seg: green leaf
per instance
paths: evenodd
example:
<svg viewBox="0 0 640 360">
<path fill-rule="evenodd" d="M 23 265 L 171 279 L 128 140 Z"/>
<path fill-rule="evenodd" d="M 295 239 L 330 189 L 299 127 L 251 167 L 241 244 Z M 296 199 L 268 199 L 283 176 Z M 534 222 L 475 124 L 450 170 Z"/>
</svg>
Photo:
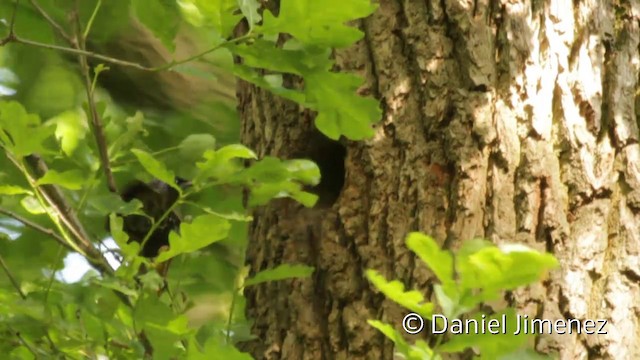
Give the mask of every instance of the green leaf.
<svg viewBox="0 0 640 360">
<path fill-rule="evenodd" d="M 430 318 L 432 314 L 434 305 L 431 303 L 425 301 L 424 296 L 417 290 L 405 291 L 404 286 L 402 283 L 396 280 L 389 282 L 381 275 L 374 270 L 366 270 L 366 276 L 370 282 L 389 299 L 410 310 L 418 314 L 424 318 Z"/>
<path fill-rule="evenodd" d="M 144 274 L 139 276 L 138 278 L 142 284 L 143 288 L 156 291 L 161 288 L 164 284 L 164 279 L 155 271 L 149 271 Z"/>
<path fill-rule="evenodd" d="M 26 196 L 21 200 L 21 204 L 25 210 L 26 210 L 30 213 L 35 215 L 44 214 L 48 212 L 34 196 Z"/>
<path fill-rule="evenodd" d="M 250 185 L 251 195 L 249 201 L 249 206 L 260 205 L 264 204 L 274 198 L 290 197 L 308 207 L 312 207 L 318 199 L 317 195 L 303 191 L 303 185 L 314 185 L 318 183 L 320 172 L 316 164 L 307 160 L 293 160 L 283 161 L 279 159 L 271 157 L 267 157 L 255 163 L 241 175 L 246 183 Z"/>
<path fill-rule="evenodd" d="M 165 261 L 180 254 L 193 252 L 220 240 L 225 239 L 228 235 L 231 225 L 228 220 L 222 218 L 215 215 L 205 214 L 194 219 L 192 223 L 182 223 L 180 227 L 180 235 L 172 231 L 169 236 L 170 250 L 160 253 L 156 259 L 157 262 Z"/>
<path fill-rule="evenodd" d="M 199 350 L 195 340 L 192 340 L 189 345 L 189 351 L 188 360 L 203 360 L 218 359 L 241 360 L 252 360 L 253 358 L 248 353 L 244 353 L 240 351 L 234 346 L 227 344 L 212 336 L 207 341 L 202 352 Z"/>
<path fill-rule="evenodd" d="M 408 359 L 413 360 L 421 360 L 425 359 L 436 360 L 443 360 L 440 354 L 434 352 L 428 344 L 423 340 L 417 340 L 414 344 L 410 346 L 409 354 L 408 355 Z"/>
<path fill-rule="evenodd" d="M 122 283 L 119 279 L 113 278 L 105 278 L 101 279 L 93 278 L 92 281 L 93 284 L 98 285 L 102 287 L 114 290 L 131 297 L 137 297 L 137 293 L 136 290 L 131 288 L 125 284 Z"/>
<path fill-rule="evenodd" d="M 286 169 L 291 175 L 294 178 L 305 184 L 313 186 L 319 184 L 321 177 L 320 169 L 313 161 L 307 160 L 289 160 L 284 162 Z"/>
<path fill-rule="evenodd" d="M 466 289 L 475 289 L 480 288 L 492 294 L 494 290 L 510 290 L 540 280 L 549 270 L 558 266 L 558 262 L 552 255 L 535 251 L 523 245 L 502 245 L 502 249 L 494 246 L 482 246 L 475 252 L 467 252 L 467 256 L 457 256 L 456 261 L 456 268 L 459 274 L 461 286 Z"/>
<path fill-rule="evenodd" d="M 451 337 L 449 341 L 439 346 L 438 351 L 447 353 L 456 352 L 460 352 L 472 347 L 479 349 L 483 359 L 497 359 L 501 356 L 511 353 L 523 347 L 532 335 L 521 332 L 517 335 L 515 333 L 518 328 L 518 323 L 519 319 L 514 309 L 509 308 L 501 312 L 488 316 L 486 314 L 484 320 L 487 325 L 491 319 L 495 319 L 500 326 L 492 328 L 495 333 L 490 333 L 487 326 L 487 334 L 480 331 L 476 332 L 472 324 L 470 331 L 463 331 L 463 333 L 457 333 Z M 476 313 L 470 319 L 475 319 L 478 324 L 478 330 L 482 329 L 482 313 Z M 448 319 L 448 326 L 451 330 L 453 319 Z M 506 331 L 503 331 L 502 325 L 504 325 Z M 465 320 L 460 320 L 464 325 Z"/>
<path fill-rule="evenodd" d="M 180 193 L 182 192 L 181 188 L 175 183 L 175 174 L 166 168 L 161 162 L 156 159 L 150 154 L 142 150 L 138 149 L 132 149 L 131 152 L 136 156 L 138 160 L 148 173 L 160 180 L 166 183 L 175 189 Z"/>
<path fill-rule="evenodd" d="M 223 147 L 218 150 L 206 150 L 203 156 L 204 160 L 195 164 L 200 171 L 193 182 L 199 182 L 207 178 L 212 178 L 219 180 L 233 182 L 233 175 L 237 174 L 244 168 L 242 164 L 236 160 L 241 159 L 256 159 L 255 153 L 249 149 L 239 144 L 234 144 Z"/>
<path fill-rule="evenodd" d="M 178 31 L 180 23 L 180 17 L 175 16 L 179 9 L 175 1 L 169 0 L 157 0 L 153 1 L 143 0 L 132 0 L 132 9 L 135 15 L 163 44 L 166 48 L 173 52 L 175 48 L 174 40 Z"/>
<path fill-rule="evenodd" d="M 498 360 L 552 360 L 557 358 L 550 355 L 546 355 L 540 354 L 530 349 L 522 349 L 517 351 L 516 351 L 500 357 L 499 356 Z"/>
<path fill-rule="evenodd" d="M 394 329 L 391 325 L 375 320 L 367 320 L 367 323 L 378 330 L 396 345 L 396 350 L 406 357 L 409 357 L 409 346 L 400 333 Z"/>
<path fill-rule="evenodd" d="M 142 214 L 142 203 L 138 199 L 134 199 L 129 202 L 124 202 L 120 196 L 112 193 L 108 193 L 106 194 L 93 196 L 91 201 L 88 205 L 95 209 L 101 214 L 110 213 L 116 213 L 123 216 L 134 214 Z"/>
<path fill-rule="evenodd" d="M 138 111 L 134 116 L 125 118 L 126 130 L 117 137 L 110 145 L 108 151 L 110 159 L 113 161 L 121 155 L 121 151 L 128 148 L 133 142 L 146 133 L 143 126 L 144 118 L 143 113 Z"/>
<path fill-rule="evenodd" d="M 36 115 L 32 114 L 28 114 L 22 105 L 14 101 L 0 101 L 0 142 L 15 155 L 19 157 L 23 157 L 35 153 L 43 153 L 48 152 L 43 145 L 44 141 L 50 137 L 53 133 L 53 128 L 48 126 L 44 126 L 40 124 L 40 118 Z"/>
<path fill-rule="evenodd" d="M 242 64 L 236 64 L 234 67 L 234 74 L 239 78 L 259 86 L 270 91 L 274 94 L 293 101 L 305 106 L 306 102 L 306 97 L 304 92 L 296 90 L 284 88 L 282 84 L 282 75 L 261 75 L 255 70 Z"/>
<path fill-rule="evenodd" d="M 19 186 L 11 185 L 0 185 L 0 195 L 19 195 L 26 194 L 33 195 L 32 191 L 26 189 Z"/>
<path fill-rule="evenodd" d="M 210 26 L 214 28 L 221 37 L 225 38 L 230 35 L 234 27 L 241 18 L 241 14 L 235 14 L 238 9 L 237 0 L 192 0 L 188 1 L 180 1 L 178 4 L 189 22 L 197 26 Z"/>
<path fill-rule="evenodd" d="M 58 185 L 71 190 L 77 190 L 81 189 L 86 182 L 86 177 L 82 171 L 76 169 L 62 172 L 58 172 L 55 170 L 51 169 L 46 172 L 44 176 L 37 180 L 36 185 L 42 185 L 49 184 Z"/>
<path fill-rule="evenodd" d="M 377 8 L 368 0 L 352 0 L 348 1 L 332 0 L 287 0 L 281 2 L 278 17 L 274 17 L 269 11 L 265 11 L 263 15 L 264 19 L 261 31 L 268 34 L 289 33 L 306 45 L 314 45 L 338 48 L 348 46 L 362 38 L 364 33 L 353 27 L 344 24 L 350 21 L 368 16 Z"/>
<path fill-rule="evenodd" d="M 290 99 L 304 106 L 317 111 L 316 124 L 319 130 L 329 137 L 335 140 L 344 135 L 353 140 L 359 140 L 373 136 L 373 130 L 371 125 L 380 119 L 381 115 L 378 101 L 373 98 L 358 96 L 357 92 L 363 81 L 360 77 L 350 74 L 331 72 L 333 62 L 329 59 L 330 53 L 329 49 L 284 49 L 276 47 L 274 43 L 263 40 L 257 40 L 251 45 L 241 44 L 227 46 L 230 50 L 243 58 L 245 65 L 237 66 L 235 70 L 236 74 L 246 80 L 270 90 L 276 94 Z M 305 85 L 303 95 L 298 91 L 283 88 L 279 82 L 268 81 L 274 75 L 261 76 L 251 73 L 247 66 L 303 76 Z"/>
<path fill-rule="evenodd" d="M 246 19 L 248 23 L 251 30 L 255 27 L 254 26 L 260 22 L 262 18 L 258 11 L 261 7 L 260 3 L 256 0 L 237 0 L 238 6 Z"/>
<path fill-rule="evenodd" d="M 181 156 L 185 161 L 190 160 L 195 161 L 201 158 L 206 150 L 215 150 L 216 140 L 212 135 L 208 134 L 191 134 L 182 141 L 179 146 L 179 152 Z"/>
<path fill-rule="evenodd" d="M 109 217 L 110 232 L 112 237 L 120 249 L 125 258 L 130 259 L 137 259 L 141 247 L 139 243 L 135 242 L 129 242 L 129 237 L 127 233 L 123 231 L 123 219 L 115 214 L 111 213 Z M 117 270 L 125 270 L 122 266 Z"/>
<path fill-rule="evenodd" d="M 434 273 L 443 284 L 450 285 L 454 283 L 453 264 L 453 257 L 449 251 L 440 249 L 440 248 L 433 238 L 418 232 L 411 232 L 406 239 L 407 247 L 415 253 Z"/>
<path fill-rule="evenodd" d="M 257 157 L 255 153 L 250 149 L 240 144 L 231 144 L 233 145 L 228 145 L 221 148 L 216 152 L 218 159 L 222 161 L 227 161 L 235 158 L 246 159 L 256 159 Z"/>
<path fill-rule="evenodd" d="M 314 74 L 305 77 L 307 93 L 307 101 L 311 100 L 317 103 L 315 107 L 319 113 L 315 121 L 319 130 L 332 139 L 337 140 L 341 134 L 352 140 L 362 140 L 373 136 L 374 132 L 371 125 L 379 120 L 381 116 L 378 101 L 370 97 L 361 97 L 355 93 L 363 80 L 355 75 L 327 72 L 322 74 Z"/>
<path fill-rule="evenodd" d="M 454 318 L 458 316 L 459 312 L 457 311 L 458 305 L 458 299 L 453 299 L 444 291 L 443 287 L 439 284 L 434 284 L 434 292 L 439 306 L 441 307 L 443 315 L 448 318 Z"/>
<path fill-rule="evenodd" d="M 312 208 L 317 202 L 319 198 L 319 196 L 315 194 L 303 191 L 295 191 L 290 193 L 285 193 L 287 197 L 288 196 L 300 203 L 304 206 L 308 208 Z"/>
<path fill-rule="evenodd" d="M 276 281 L 294 278 L 305 278 L 310 276 L 314 271 L 315 268 L 303 265 L 281 264 L 275 268 L 264 270 L 258 273 L 244 282 L 244 287 L 272 281 Z"/>
</svg>

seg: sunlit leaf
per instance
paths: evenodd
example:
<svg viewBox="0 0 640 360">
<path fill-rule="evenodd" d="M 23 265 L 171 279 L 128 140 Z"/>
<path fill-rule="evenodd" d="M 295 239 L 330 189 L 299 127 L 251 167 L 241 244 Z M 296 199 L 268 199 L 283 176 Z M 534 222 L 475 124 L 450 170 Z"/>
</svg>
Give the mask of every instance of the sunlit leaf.
<svg viewBox="0 0 640 360">
<path fill-rule="evenodd" d="M 12 185 L 0 185 L 0 195 L 15 195 L 28 194 L 33 195 L 32 191 L 29 190 L 18 186 Z"/>
<path fill-rule="evenodd" d="M 42 125 L 38 116 L 34 114 L 28 114 L 24 107 L 20 104 L 14 101 L 0 101 L 0 142 L 18 157 L 26 156 L 35 153 L 43 153 L 48 151 L 44 146 L 44 141 L 48 138 L 53 135 L 54 129 L 53 127 Z"/>
<path fill-rule="evenodd" d="M 165 167 L 164 164 L 156 159 L 150 154 L 142 150 L 136 149 L 132 149 L 131 151 L 138 159 L 141 164 L 149 174 L 153 175 L 156 178 L 171 186 L 180 192 L 181 192 L 181 188 L 176 184 L 175 179 L 175 174 Z"/>
<path fill-rule="evenodd" d="M 222 218 L 215 215 L 207 214 L 195 218 L 191 223 L 182 223 L 180 227 L 180 233 L 172 232 L 169 237 L 169 250 L 164 252 L 160 253 L 156 260 L 159 262 L 165 261 L 180 254 L 193 252 L 213 243 L 221 240 L 227 237 L 231 226 L 228 220 Z"/>
<path fill-rule="evenodd" d="M 347 46 L 362 38 L 363 33 L 354 27 L 346 25 L 346 22 L 370 15 L 377 7 L 369 0 L 351 0 L 346 2 L 338 0 L 300 0 L 290 1 L 282 1 L 277 18 L 271 12 L 265 11 L 262 31 L 266 33 L 288 33 L 295 37 L 305 44 L 330 47 L 342 47 Z"/>
<path fill-rule="evenodd" d="M 76 169 L 62 172 L 57 172 L 56 170 L 50 169 L 41 178 L 36 181 L 37 185 L 42 185 L 49 184 L 58 185 L 67 188 L 71 190 L 77 190 L 81 189 L 87 180 L 85 174 L 79 170 Z"/>
<path fill-rule="evenodd" d="M 425 318 L 431 317 L 434 306 L 432 303 L 426 302 L 424 296 L 420 292 L 415 290 L 407 291 L 402 283 L 396 280 L 389 282 L 381 275 L 377 272 L 373 270 L 366 270 L 366 276 L 369 281 L 389 299 L 414 312 Z"/>
</svg>

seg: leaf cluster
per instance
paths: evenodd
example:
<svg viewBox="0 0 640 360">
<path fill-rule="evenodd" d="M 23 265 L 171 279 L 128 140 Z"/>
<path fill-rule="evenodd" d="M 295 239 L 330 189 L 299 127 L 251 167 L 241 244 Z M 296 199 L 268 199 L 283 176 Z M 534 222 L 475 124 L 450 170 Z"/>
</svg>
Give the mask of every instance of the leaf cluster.
<svg viewBox="0 0 640 360">
<path fill-rule="evenodd" d="M 539 281 L 545 277 L 548 271 L 558 266 L 557 260 L 550 254 L 540 253 L 525 246 L 504 244 L 498 247 L 485 240 L 474 240 L 465 242 L 457 252 L 441 249 L 434 239 L 421 233 L 414 232 L 408 235 L 406 242 L 408 247 L 433 273 L 439 282 L 433 286 L 436 302 L 431 302 L 426 300 L 422 292 L 415 290 L 407 291 L 402 283 L 396 280 L 388 281 L 380 274 L 374 270 L 368 270 L 366 275 L 373 286 L 391 300 L 425 319 L 441 320 L 441 317 L 432 317 L 435 313 L 447 319 L 472 319 L 489 321 L 493 319 L 505 321 L 506 331 L 478 333 L 471 332 L 452 335 L 444 334 L 433 334 L 432 345 L 421 339 L 410 345 L 392 325 L 376 320 L 369 320 L 369 324 L 380 331 L 395 344 L 397 351 L 407 359 L 442 359 L 445 354 L 462 352 L 468 349 L 475 349 L 478 359 L 540 359 L 547 358 L 526 349 L 527 342 L 533 334 L 517 333 L 518 319 L 516 310 L 512 308 L 496 309 L 490 315 L 478 310 L 479 306 L 499 299 L 504 292 Z M 436 324 L 437 329 L 443 328 L 443 324 Z"/>
</svg>

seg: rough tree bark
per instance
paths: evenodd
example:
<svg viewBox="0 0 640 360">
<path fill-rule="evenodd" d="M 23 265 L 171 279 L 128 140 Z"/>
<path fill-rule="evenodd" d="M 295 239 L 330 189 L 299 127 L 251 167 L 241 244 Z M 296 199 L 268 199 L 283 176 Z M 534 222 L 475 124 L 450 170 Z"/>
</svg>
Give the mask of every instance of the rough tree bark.
<svg viewBox="0 0 640 360">
<path fill-rule="evenodd" d="M 561 359 L 640 359 L 640 179 L 637 113 L 639 22 L 639 1 L 460 1 L 382 0 L 376 13 L 358 24 L 366 36 L 356 46 L 335 53 L 340 69 L 360 73 L 368 80 L 361 93 L 377 96 L 384 111 L 383 121 L 377 125 L 375 138 L 362 142 L 330 143 L 313 131 L 313 114 L 243 82 L 238 87 L 244 141 L 262 156 L 310 157 L 325 163 L 323 175 L 328 183 L 324 204 L 310 210 L 284 199 L 255 211 L 247 260 L 253 273 L 286 262 L 309 264 L 317 269 L 312 279 L 272 283 L 247 290 L 249 316 L 255 319 L 254 332 L 260 340 L 248 346 L 257 359 L 392 359 L 392 345 L 367 324 L 365 319 L 382 319 L 399 325 L 403 312 L 371 289 L 362 272 L 369 267 L 429 293 L 433 277 L 403 245 L 409 231 L 423 231 L 452 249 L 468 238 L 487 238 L 496 243 L 520 243 L 556 254 L 562 266 L 543 283 L 508 294 L 506 299 L 529 317 L 546 318 L 608 319 L 607 335 L 556 335 L 537 338 L 536 350 L 559 353 Z M 344 171 L 327 159 L 340 159 L 345 148 Z"/>
</svg>

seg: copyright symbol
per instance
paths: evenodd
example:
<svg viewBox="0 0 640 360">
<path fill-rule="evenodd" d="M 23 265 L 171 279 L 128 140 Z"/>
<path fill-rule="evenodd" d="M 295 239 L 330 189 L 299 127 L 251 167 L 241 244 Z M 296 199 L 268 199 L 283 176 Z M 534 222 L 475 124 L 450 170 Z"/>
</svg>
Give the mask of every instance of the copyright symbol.
<svg viewBox="0 0 640 360">
<path fill-rule="evenodd" d="M 424 321 L 421 316 L 415 313 L 409 313 L 403 318 L 402 322 L 402 326 L 405 331 L 409 334 L 418 334 L 423 330 L 424 326 Z"/>
</svg>

